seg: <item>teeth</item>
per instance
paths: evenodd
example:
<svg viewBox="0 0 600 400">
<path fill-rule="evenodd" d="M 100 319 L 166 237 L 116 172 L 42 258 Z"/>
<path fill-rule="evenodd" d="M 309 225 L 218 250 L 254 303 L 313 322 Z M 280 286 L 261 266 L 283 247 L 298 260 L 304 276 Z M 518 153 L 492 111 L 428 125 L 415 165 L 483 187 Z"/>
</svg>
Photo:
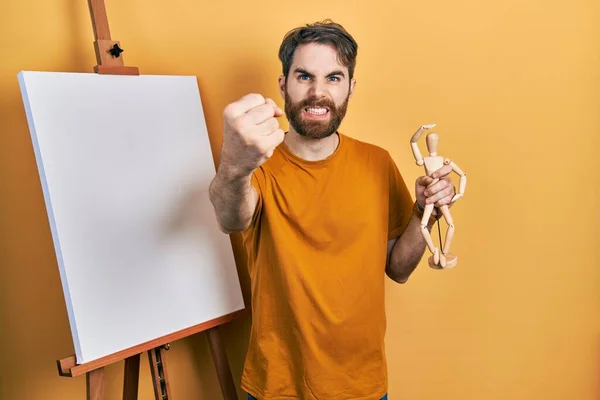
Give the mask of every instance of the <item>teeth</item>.
<svg viewBox="0 0 600 400">
<path fill-rule="evenodd" d="M 322 115 L 328 112 L 326 108 L 314 107 L 310 107 L 305 110 L 309 113 L 318 115 Z"/>
</svg>

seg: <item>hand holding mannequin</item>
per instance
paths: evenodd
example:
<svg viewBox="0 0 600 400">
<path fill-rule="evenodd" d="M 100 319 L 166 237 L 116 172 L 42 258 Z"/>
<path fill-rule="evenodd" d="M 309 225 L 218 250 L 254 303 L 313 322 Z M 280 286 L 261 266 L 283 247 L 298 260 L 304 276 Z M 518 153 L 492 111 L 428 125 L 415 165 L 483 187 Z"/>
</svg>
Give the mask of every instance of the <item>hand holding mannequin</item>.
<svg viewBox="0 0 600 400">
<path fill-rule="evenodd" d="M 448 204 L 436 203 L 436 199 L 428 199 L 425 205 L 420 204 L 423 209 L 423 215 L 421 221 L 421 230 L 428 247 L 432 255 L 429 259 L 429 265 L 433 268 L 439 269 L 446 268 L 451 268 L 457 266 L 457 256 L 448 252 L 455 232 L 455 226 L 449 209 L 455 201 L 464 195 L 467 181 L 466 174 L 452 161 L 437 154 L 439 140 L 439 136 L 435 133 L 428 133 L 426 140 L 427 146 L 429 153 L 428 157 L 423 158 L 421 154 L 417 143 L 424 131 L 435 127 L 435 124 L 421 126 L 412 136 L 410 141 L 413 154 L 417 165 L 425 167 L 426 176 L 418 179 L 429 182 L 426 190 L 424 190 L 424 197 L 428 196 L 429 192 L 435 193 L 439 191 L 440 180 L 453 171 L 460 176 L 459 187 L 459 192 L 453 196 Z M 448 228 L 441 254 L 438 248 L 434 245 L 427 226 L 429 220 L 434 211 L 436 204 L 438 205 L 437 213 L 441 212 L 448 226 Z M 418 197 L 416 202 L 420 203 Z"/>
</svg>

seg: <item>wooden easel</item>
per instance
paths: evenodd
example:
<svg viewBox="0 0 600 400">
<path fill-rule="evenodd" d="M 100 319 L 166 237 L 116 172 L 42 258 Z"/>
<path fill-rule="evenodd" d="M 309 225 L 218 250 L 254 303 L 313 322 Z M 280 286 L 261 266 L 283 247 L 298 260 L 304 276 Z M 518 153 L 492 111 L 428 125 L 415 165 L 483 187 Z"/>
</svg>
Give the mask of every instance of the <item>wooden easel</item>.
<svg viewBox="0 0 600 400">
<path fill-rule="evenodd" d="M 87 400 L 105 400 L 104 375 L 104 367 L 125 359 L 123 394 L 123 400 L 137 400 L 139 379 L 141 353 L 147 352 L 156 400 L 172 400 L 166 364 L 166 352 L 172 342 L 200 332 L 206 332 L 224 400 L 238 400 L 237 394 L 224 347 L 218 332 L 218 326 L 231 321 L 245 314 L 248 310 L 242 310 L 221 317 L 153 340 L 85 364 L 77 364 L 75 355 L 57 361 L 59 375 L 66 377 L 76 377 L 86 374 L 86 382 Z M 94 68 L 95 72 L 101 74 L 132 75 L 139 75 L 138 68 L 124 65 L 120 43 L 111 39 L 107 15 L 104 0 L 88 0 L 95 40 L 94 44 L 97 64 Z"/>
<path fill-rule="evenodd" d="M 86 375 L 87 400 L 104 400 L 104 367 L 118 361 L 125 360 L 123 395 L 123 400 L 137 400 L 141 352 L 147 352 L 156 400 L 173 400 L 171 396 L 166 363 L 166 352 L 172 342 L 200 332 L 206 332 L 224 400 L 238 400 L 237 393 L 224 347 L 218 332 L 218 326 L 231 321 L 245 314 L 248 310 L 241 310 L 210 321 L 170 334 L 105 357 L 83 364 L 76 364 L 76 359 L 74 355 L 56 362 L 60 376 L 71 377 Z"/>
</svg>

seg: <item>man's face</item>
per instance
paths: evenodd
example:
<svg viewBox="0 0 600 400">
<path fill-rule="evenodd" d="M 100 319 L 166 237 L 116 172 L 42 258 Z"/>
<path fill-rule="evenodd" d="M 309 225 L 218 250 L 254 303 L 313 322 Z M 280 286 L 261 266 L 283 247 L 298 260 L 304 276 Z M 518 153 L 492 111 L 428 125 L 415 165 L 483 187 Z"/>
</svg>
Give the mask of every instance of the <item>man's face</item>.
<svg viewBox="0 0 600 400">
<path fill-rule="evenodd" d="M 338 62 L 335 48 L 327 45 L 312 43 L 303 45 L 297 47 L 287 79 L 282 76 L 279 81 L 281 93 L 285 100 L 285 109 L 286 115 L 293 129 L 302 136 L 317 139 L 324 138 L 336 132 L 344 117 L 347 109 L 348 101 L 354 91 L 355 79 L 349 80 L 348 69 Z"/>
</svg>

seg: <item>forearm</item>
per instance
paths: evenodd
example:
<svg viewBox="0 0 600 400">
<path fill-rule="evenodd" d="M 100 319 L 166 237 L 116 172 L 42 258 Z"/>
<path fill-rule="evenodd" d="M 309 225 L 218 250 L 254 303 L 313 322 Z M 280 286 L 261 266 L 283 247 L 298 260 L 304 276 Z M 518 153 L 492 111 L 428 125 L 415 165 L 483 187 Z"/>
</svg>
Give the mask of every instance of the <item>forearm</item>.
<svg viewBox="0 0 600 400">
<path fill-rule="evenodd" d="M 421 222 L 419 218 L 413 214 L 408 225 L 403 234 L 399 237 L 391 251 L 390 258 L 386 268 L 386 273 L 390 278 L 399 283 L 405 283 L 408 279 L 419 263 L 423 255 L 426 248 L 426 242 L 421 231 Z M 432 226 L 428 226 L 429 231 Z"/>
<path fill-rule="evenodd" d="M 209 190 L 209 196 L 215 210 L 220 229 L 225 233 L 230 233 L 246 229 L 250 224 L 256 205 L 257 196 L 251 184 L 251 175 L 238 176 L 228 173 L 225 168 L 220 168 L 210 185 Z"/>
</svg>

